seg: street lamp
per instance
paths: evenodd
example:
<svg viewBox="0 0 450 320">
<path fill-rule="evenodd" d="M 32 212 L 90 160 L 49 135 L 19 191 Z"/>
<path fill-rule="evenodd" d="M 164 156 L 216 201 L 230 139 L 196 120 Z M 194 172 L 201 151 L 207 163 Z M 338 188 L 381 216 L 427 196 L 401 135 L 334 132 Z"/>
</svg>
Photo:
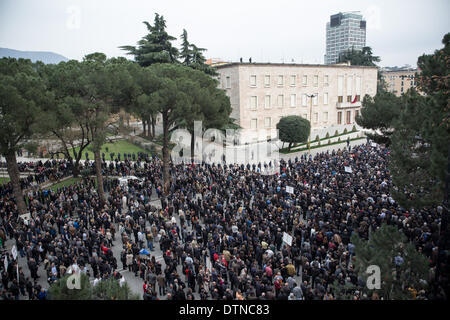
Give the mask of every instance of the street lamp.
<svg viewBox="0 0 450 320">
<path fill-rule="evenodd" d="M 305 95 L 309 98 L 311 98 L 310 107 L 310 133 L 308 139 L 308 152 L 310 155 L 310 144 L 312 129 L 312 98 L 316 96 L 315 94 L 307 95 L 309 94 Z"/>
</svg>

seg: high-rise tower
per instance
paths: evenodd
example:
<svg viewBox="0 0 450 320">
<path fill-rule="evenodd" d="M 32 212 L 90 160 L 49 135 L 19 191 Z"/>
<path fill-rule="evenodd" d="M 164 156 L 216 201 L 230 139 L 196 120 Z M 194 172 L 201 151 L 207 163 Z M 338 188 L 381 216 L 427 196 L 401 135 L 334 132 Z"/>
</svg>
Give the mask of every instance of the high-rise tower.
<svg viewBox="0 0 450 320">
<path fill-rule="evenodd" d="M 333 64 L 338 62 L 339 58 L 339 54 L 350 49 L 361 50 L 365 46 L 366 40 L 366 22 L 361 13 L 357 11 L 358 12 L 348 12 L 335 14 L 330 16 L 330 20 L 326 25 L 326 45 L 325 64 Z"/>
</svg>

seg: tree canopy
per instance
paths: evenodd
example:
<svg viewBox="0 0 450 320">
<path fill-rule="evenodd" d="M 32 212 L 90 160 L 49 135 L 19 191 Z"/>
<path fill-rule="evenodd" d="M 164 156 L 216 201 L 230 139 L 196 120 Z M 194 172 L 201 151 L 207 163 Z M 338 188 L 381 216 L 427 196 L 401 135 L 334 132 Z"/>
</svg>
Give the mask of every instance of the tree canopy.
<svg viewBox="0 0 450 320">
<path fill-rule="evenodd" d="M 403 105 L 400 116 L 393 122 L 394 132 L 392 136 L 392 152 L 390 158 L 390 168 L 394 184 L 393 192 L 400 203 L 405 206 L 421 207 L 440 204 L 444 199 L 445 194 L 444 190 L 450 140 L 449 121 L 449 89 L 448 85 L 450 48 L 449 41 L 449 33 L 443 39 L 444 49 L 436 50 L 434 54 L 421 56 L 418 60 L 418 66 L 421 72 L 416 75 L 418 79 L 418 89 L 426 94 L 422 95 L 413 90 L 409 90 L 401 99 Z"/>
<path fill-rule="evenodd" d="M 42 111 L 45 106 L 52 103 L 53 98 L 52 93 L 48 91 L 44 81 L 37 72 L 30 60 L 7 58 L 0 58 L 0 152 L 6 159 L 8 172 L 12 183 L 16 202 L 20 214 L 26 213 L 26 206 L 23 198 L 16 158 L 16 151 L 26 143 L 27 139 L 31 138 L 37 127 L 42 121 Z"/>
<path fill-rule="evenodd" d="M 339 56 L 338 63 L 350 61 L 351 65 L 362 66 L 377 66 L 375 62 L 380 62 L 381 60 L 379 56 L 374 56 L 371 47 L 362 47 L 362 50 L 356 50 L 353 48 L 343 52 Z"/>
<path fill-rule="evenodd" d="M 311 126 L 309 121 L 299 116 L 291 115 L 293 116 L 287 116 L 281 118 L 277 125 L 277 129 L 279 130 L 279 137 L 281 141 L 289 143 L 289 151 L 293 143 L 300 143 L 305 142 L 308 138 L 310 134 L 310 130 Z"/>
<path fill-rule="evenodd" d="M 127 45 L 119 47 L 127 52 L 127 54 L 134 56 L 136 62 L 143 67 L 149 66 L 155 63 L 175 63 L 179 54 L 178 49 L 172 45 L 172 41 L 177 39 L 166 32 L 166 22 L 163 16 L 156 13 L 155 16 L 153 25 L 146 21 L 142 22 L 147 26 L 148 34 L 138 41 L 137 46 L 133 46 Z"/>
</svg>

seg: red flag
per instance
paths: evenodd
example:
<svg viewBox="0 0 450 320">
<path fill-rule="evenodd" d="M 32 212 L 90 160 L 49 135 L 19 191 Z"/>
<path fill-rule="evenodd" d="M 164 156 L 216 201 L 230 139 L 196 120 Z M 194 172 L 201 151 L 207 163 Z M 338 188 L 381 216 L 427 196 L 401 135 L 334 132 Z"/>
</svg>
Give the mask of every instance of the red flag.
<svg viewBox="0 0 450 320">
<path fill-rule="evenodd" d="M 357 103 L 357 95 L 355 95 L 355 97 L 352 103 L 353 105 L 356 101 Z"/>
</svg>

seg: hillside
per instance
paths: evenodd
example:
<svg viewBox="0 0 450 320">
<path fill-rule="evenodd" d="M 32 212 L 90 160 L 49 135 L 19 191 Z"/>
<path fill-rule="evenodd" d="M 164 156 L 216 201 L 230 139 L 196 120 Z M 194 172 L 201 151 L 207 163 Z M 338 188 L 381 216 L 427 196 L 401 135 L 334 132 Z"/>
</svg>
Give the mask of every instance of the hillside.
<svg viewBox="0 0 450 320">
<path fill-rule="evenodd" d="M 51 52 L 39 51 L 21 51 L 12 49 L 4 48 L 0 48 L 0 58 L 5 57 L 20 58 L 29 59 L 33 62 L 40 61 L 44 62 L 46 64 L 56 64 L 62 61 L 68 61 L 69 59 L 59 54 Z"/>
</svg>

